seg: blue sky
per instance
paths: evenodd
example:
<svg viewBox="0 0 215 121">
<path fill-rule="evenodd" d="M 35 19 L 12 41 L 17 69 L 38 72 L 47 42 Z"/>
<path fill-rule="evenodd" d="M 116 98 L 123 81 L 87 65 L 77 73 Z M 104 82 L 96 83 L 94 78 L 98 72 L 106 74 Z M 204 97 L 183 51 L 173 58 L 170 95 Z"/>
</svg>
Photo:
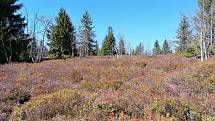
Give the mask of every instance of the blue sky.
<svg viewBox="0 0 215 121">
<path fill-rule="evenodd" d="M 19 2 L 23 3 L 27 10 L 30 18 L 32 18 L 33 14 L 38 11 L 40 16 L 49 16 L 53 17 L 57 15 L 58 12 L 61 7 L 65 8 L 68 14 L 69 14 L 74 25 L 75 25 L 77 29 L 80 23 L 80 19 L 84 11 L 88 10 L 93 20 L 93 23 L 95 27 L 96 37 L 100 44 L 101 45 L 104 38 L 106 34 L 108 26 L 112 26 L 116 37 L 118 40 L 119 34 L 123 35 L 126 41 L 127 48 L 132 48 L 139 44 L 137 43 L 143 42 L 146 49 L 151 49 L 155 40 L 159 40 L 161 44 L 165 38 L 168 40 L 174 40 L 175 36 L 176 30 L 180 21 L 180 15 L 184 14 L 191 17 L 193 13 L 197 10 L 197 0 L 20 0 Z M 22 11 L 23 15 L 26 15 L 24 9 Z"/>
</svg>

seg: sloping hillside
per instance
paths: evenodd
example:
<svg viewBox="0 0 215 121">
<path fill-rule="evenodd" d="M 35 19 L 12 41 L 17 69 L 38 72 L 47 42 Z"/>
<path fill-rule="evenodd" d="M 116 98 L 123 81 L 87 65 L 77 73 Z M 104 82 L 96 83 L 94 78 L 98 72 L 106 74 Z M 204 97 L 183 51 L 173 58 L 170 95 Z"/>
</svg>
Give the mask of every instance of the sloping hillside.
<svg viewBox="0 0 215 121">
<path fill-rule="evenodd" d="M 161 55 L 163 56 L 145 57 L 134 56 L 122 57 L 118 59 L 105 57 L 93 57 L 81 59 L 81 58 L 62 60 L 51 60 L 36 64 L 24 63 L 9 65 L 0 65 L 0 120 L 6 119 L 15 120 L 53 120 L 57 121 L 64 120 L 93 120 L 97 121 L 108 120 L 155 120 L 159 121 L 176 120 L 188 121 L 193 120 L 199 121 L 202 120 L 215 121 L 215 57 L 201 64 L 198 60 L 184 58 L 179 56 L 167 55 Z"/>
</svg>

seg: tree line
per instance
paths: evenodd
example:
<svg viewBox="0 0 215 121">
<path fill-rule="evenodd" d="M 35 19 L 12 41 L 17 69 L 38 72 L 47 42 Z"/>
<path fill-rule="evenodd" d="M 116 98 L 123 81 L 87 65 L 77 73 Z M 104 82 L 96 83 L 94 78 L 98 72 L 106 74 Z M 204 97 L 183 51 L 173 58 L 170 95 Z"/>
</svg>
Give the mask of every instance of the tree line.
<svg viewBox="0 0 215 121">
<path fill-rule="evenodd" d="M 0 63 L 9 63 L 13 61 L 25 61 L 40 62 L 43 57 L 47 56 L 50 58 L 58 59 L 63 58 L 73 57 L 80 56 L 78 57 L 95 56 L 97 55 L 102 56 L 113 55 L 117 54 L 122 55 L 126 54 L 139 55 L 144 55 L 144 46 L 141 42 L 132 52 L 128 53 L 125 46 L 125 41 L 123 36 L 119 37 L 118 45 L 116 45 L 116 40 L 114 32 L 111 26 L 108 27 L 106 35 L 102 43 L 102 47 L 100 49 L 98 42 L 95 38 L 96 34 L 95 33 L 92 19 L 87 11 L 84 12 L 81 19 L 81 24 L 77 30 L 74 26 L 70 18 L 65 9 L 61 8 L 53 23 L 50 18 L 43 17 L 39 17 L 37 12 L 34 17 L 32 24 L 32 28 L 29 33 L 28 26 L 29 22 L 28 18 L 24 18 L 21 14 L 17 14 L 17 11 L 24 7 L 16 2 L 19 0 L 3 0 L 1 2 L 2 8 L 0 8 L 2 12 L 1 13 L 1 32 L 0 30 L 1 38 L 1 52 Z M 42 31 L 42 40 L 38 41 L 36 34 L 40 30 L 36 30 L 39 22 L 41 22 L 44 29 Z M 48 41 L 49 51 L 44 43 L 46 37 Z M 27 32 L 24 31 L 27 29 Z M 19 28 L 16 26 L 20 26 Z"/>
<path fill-rule="evenodd" d="M 201 61 L 207 60 L 207 59 L 215 54 L 215 45 L 214 41 L 215 37 L 215 19 L 214 15 L 215 11 L 215 0 L 198 0 L 199 9 L 198 10 L 192 18 L 190 22 L 188 17 L 184 16 L 184 15 L 181 17 L 181 21 L 179 25 L 179 27 L 177 31 L 177 40 L 176 42 L 178 46 L 176 48 L 176 53 L 181 54 L 187 57 L 196 57 L 201 58 Z"/>
<path fill-rule="evenodd" d="M 85 11 L 81 19 L 81 24 L 78 29 L 78 32 L 77 32 L 70 19 L 65 9 L 61 8 L 56 19 L 56 23 L 51 26 L 50 29 L 49 33 L 47 35 L 48 38 L 50 43 L 49 57 L 52 58 L 62 58 L 73 57 L 77 56 L 82 57 L 91 56 L 102 55 L 106 56 L 107 55 L 115 55 L 116 53 L 125 54 L 125 45 L 123 37 L 120 37 L 119 44 L 118 48 L 116 45 L 116 41 L 112 27 L 108 27 L 107 34 L 104 39 L 103 42 L 101 50 L 99 47 L 98 41 L 94 39 L 96 35 L 94 29 L 93 22 L 88 12 L 89 11 Z"/>
<path fill-rule="evenodd" d="M 74 26 L 70 18 L 65 9 L 61 8 L 54 22 L 50 18 L 46 17 L 38 16 L 38 13 L 35 14 L 33 19 L 31 23 L 32 26 L 29 30 L 29 23 L 28 14 L 24 17 L 17 12 L 24 6 L 18 2 L 17 4 L 18 0 L 1 0 L 0 3 L 0 40 L 0 64 L 22 61 L 35 62 L 39 62 L 45 57 L 53 58 L 55 59 L 73 57 L 79 56 L 80 57 L 92 56 L 101 55 L 113 55 L 117 53 L 125 54 L 125 48 L 124 39 L 120 38 L 119 44 L 119 48 L 117 48 L 114 33 L 112 27 L 109 27 L 101 49 L 100 50 L 98 42 L 95 38 L 96 34 L 95 33 L 92 19 L 87 11 L 84 12 L 81 19 L 81 24 L 77 30 Z M 40 33 L 42 35 L 42 39 L 39 40 L 36 33 Z M 48 42 L 49 50 L 45 45 L 45 41 L 47 38 Z M 38 26 L 42 26 L 43 30 L 37 30 Z"/>
<path fill-rule="evenodd" d="M 103 40 L 101 48 L 99 48 L 98 40 L 95 39 L 96 35 L 94 30 L 93 21 L 88 11 L 85 11 L 80 20 L 81 24 L 76 29 L 65 9 L 61 8 L 53 23 L 52 18 L 38 16 L 38 13 L 36 13 L 32 23 L 32 29 L 28 27 L 29 23 L 28 14 L 26 18 L 17 12 L 23 7 L 22 4 L 17 3 L 19 0 L 1 0 L 0 3 L 0 50 L 0 63 L 10 63 L 15 61 L 19 61 L 40 62 L 45 57 L 57 59 L 64 58 L 75 57 L 98 56 L 106 56 L 130 54 L 131 55 L 143 55 L 147 54 L 144 49 L 144 44 L 140 43 L 137 47 L 133 49 L 129 52 L 125 46 L 125 41 L 123 36 L 119 36 L 118 45 L 116 45 L 117 41 L 112 26 L 108 27 L 106 35 Z M 198 12 L 193 16 L 192 21 L 193 25 L 189 20 L 189 18 L 183 15 L 176 34 L 176 41 L 170 41 L 177 43 L 174 51 L 169 42 L 165 39 L 161 48 L 158 40 L 155 41 L 153 50 L 149 54 L 159 55 L 160 54 L 169 54 L 174 53 L 183 55 L 187 57 L 199 57 L 202 61 L 207 59 L 214 54 L 215 50 L 214 42 L 215 22 L 214 18 L 215 0 L 198 0 L 199 8 Z M 37 30 L 38 23 L 40 23 L 42 27 L 42 31 Z M 42 35 L 42 39 L 38 39 L 36 35 L 38 32 Z M 45 45 L 45 41 L 47 38 L 49 49 Z"/>
</svg>

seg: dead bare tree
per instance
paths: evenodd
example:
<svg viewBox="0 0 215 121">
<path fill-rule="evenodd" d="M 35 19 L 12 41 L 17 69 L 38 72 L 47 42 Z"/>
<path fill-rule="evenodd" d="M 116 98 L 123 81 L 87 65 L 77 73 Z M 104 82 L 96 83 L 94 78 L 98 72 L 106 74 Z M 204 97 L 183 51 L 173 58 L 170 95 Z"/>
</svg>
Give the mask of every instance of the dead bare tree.
<svg viewBox="0 0 215 121">
<path fill-rule="evenodd" d="M 43 58 L 44 54 L 45 40 L 47 33 L 48 32 L 50 27 L 53 25 L 52 22 L 52 18 L 51 17 L 41 16 L 43 17 L 38 17 L 38 19 L 42 27 L 42 29 L 39 33 L 42 35 L 42 39 L 40 43 L 41 43 L 39 48 L 38 59 L 39 63 Z"/>
<path fill-rule="evenodd" d="M 212 18 L 213 14 L 212 15 L 214 7 L 212 4 L 214 4 L 214 0 L 213 3 L 210 3 L 205 0 L 200 1 L 202 2 L 200 6 L 200 13 L 199 17 L 200 25 L 200 36 L 199 40 L 201 57 L 201 61 L 207 60 L 208 59 L 210 55 L 210 50 L 213 48 L 211 47 L 213 43 L 213 30 L 212 32 L 213 26 L 212 27 L 213 23 L 213 16 Z M 208 11 L 208 6 L 210 6 L 211 12 L 209 9 Z"/>
<path fill-rule="evenodd" d="M 38 19 L 37 21 L 38 15 L 38 11 L 37 11 L 34 16 L 32 24 L 32 28 L 30 33 L 30 37 L 28 37 L 32 40 L 30 41 L 28 47 L 29 45 L 29 50 L 30 56 L 32 60 L 33 63 L 37 62 L 37 53 L 38 55 L 37 50 L 37 42 L 38 44 L 36 37 L 36 30 L 38 23 Z"/>
<path fill-rule="evenodd" d="M 28 46 L 29 48 L 30 57 L 31 57 L 33 63 L 41 62 L 44 56 L 45 44 L 46 35 L 50 27 L 51 25 L 52 27 L 52 21 L 51 17 L 41 16 L 38 15 L 39 11 L 37 11 L 34 16 L 33 20 L 32 21 L 32 27 L 30 31 L 29 38 L 32 41 L 30 41 Z M 41 35 L 42 37 L 40 41 L 38 40 L 37 35 Z M 26 13 L 27 15 L 27 11 L 26 9 Z M 27 17 L 27 21 L 29 21 L 28 19 Z M 28 30 L 27 28 L 27 32 L 28 34 Z"/>
<path fill-rule="evenodd" d="M 212 54 L 214 50 L 213 51 L 214 41 L 214 29 L 215 25 L 214 20 L 215 4 L 215 0 L 208 1 L 206 0 L 202 0 L 201 6 L 200 10 L 201 8 L 201 36 L 200 41 L 201 41 L 200 45 L 201 49 L 201 61 L 207 60 Z"/>
</svg>

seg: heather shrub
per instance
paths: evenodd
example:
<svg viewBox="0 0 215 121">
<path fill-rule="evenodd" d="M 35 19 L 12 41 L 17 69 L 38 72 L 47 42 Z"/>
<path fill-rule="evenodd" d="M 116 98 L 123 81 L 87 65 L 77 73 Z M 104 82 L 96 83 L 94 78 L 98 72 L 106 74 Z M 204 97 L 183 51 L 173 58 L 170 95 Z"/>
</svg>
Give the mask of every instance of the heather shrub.
<svg viewBox="0 0 215 121">
<path fill-rule="evenodd" d="M 13 106 L 19 105 L 23 104 L 29 100 L 31 96 L 29 92 L 21 89 L 14 89 L 12 90 L 7 92 L 1 95 L 0 102 L 0 120 L 4 121 L 7 120 L 7 119 L 12 112 Z"/>
<path fill-rule="evenodd" d="M 215 121 L 215 116 L 211 116 L 207 115 L 204 114 L 202 117 L 202 121 Z"/>
<path fill-rule="evenodd" d="M 175 71 L 175 70 L 183 67 L 184 65 L 185 63 L 186 65 L 186 61 L 178 57 L 173 58 L 175 59 L 167 57 L 162 57 L 164 58 L 160 58 L 154 59 L 150 61 L 149 62 L 146 67 L 145 70 L 149 71 L 153 74 L 157 75 L 162 73 L 165 72 L 171 72 Z"/>
<path fill-rule="evenodd" d="M 118 90 L 121 86 L 124 83 L 122 81 L 106 81 L 106 82 L 101 83 L 101 85 L 98 85 L 101 86 L 102 89 L 102 86 L 101 85 L 103 85 L 105 89 L 106 88 L 107 89 L 115 90 L 115 91 Z"/>
<path fill-rule="evenodd" d="M 61 75 L 59 80 L 62 82 L 66 82 L 66 81 L 78 83 L 79 81 L 80 83 L 82 79 L 83 81 L 83 75 L 81 74 L 82 73 L 76 70 L 71 71 L 73 72 L 67 74 L 63 74 L 62 77 Z"/>
<path fill-rule="evenodd" d="M 21 74 L 17 76 L 17 80 L 20 81 L 27 81 L 29 79 L 27 75 L 23 74 Z"/>
<path fill-rule="evenodd" d="M 82 88 L 90 90 L 106 89 L 107 90 L 109 89 L 115 91 L 119 89 L 120 89 L 121 85 L 122 87 L 123 81 L 114 80 L 106 81 L 100 81 L 96 82 L 84 80 L 83 81 L 82 80 L 80 84 L 81 88 Z"/>
<path fill-rule="evenodd" d="M 79 81 L 83 80 L 83 74 L 82 76 L 81 72 L 77 71 L 73 71 L 70 76 L 71 78 L 72 79 L 76 82 L 81 82 Z"/>
<path fill-rule="evenodd" d="M 179 89 L 186 91 L 186 93 L 199 95 L 200 93 L 201 95 L 204 94 L 211 93 L 215 91 L 215 84 L 213 83 L 214 77 L 212 65 L 201 65 L 195 68 L 192 68 L 188 70 L 185 72 L 181 73 L 176 76 L 174 75 L 175 76 L 170 79 L 172 81 L 169 83 L 172 83 L 178 86 Z"/>
<path fill-rule="evenodd" d="M 7 121 L 8 118 L 12 111 L 12 109 L 15 104 L 11 102 L 5 101 L 6 102 L 2 101 L 0 103 L 0 121 Z"/>
<path fill-rule="evenodd" d="M 159 116 L 162 117 L 168 118 L 172 118 L 176 120 L 183 121 L 201 121 L 200 113 L 199 113 L 197 108 L 192 104 L 190 103 L 184 102 L 174 99 L 168 99 L 161 101 L 163 100 L 158 101 L 158 100 L 153 101 L 147 106 L 145 110 L 145 114 L 150 114 L 150 115 L 150 117 L 155 118 Z M 145 116 L 149 116 L 149 115 L 145 115 Z"/>
<path fill-rule="evenodd" d="M 119 113 L 123 111 L 123 113 L 125 109 L 122 107 L 112 104 L 98 104 L 97 107 L 98 110 L 101 110 L 106 113 L 110 114 L 111 113 L 115 113 L 113 114 Z"/>
<path fill-rule="evenodd" d="M 136 62 L 136 64 L 135 64 L 137 67 L 144 68 L 147 66 L 146 62 L 142 61 L 138 61 L 140 62 Z"/>
<path fill-rule="evenodd" d="M 47 120 L 55 117 L 58 115 L 62 115 L 69 116 L 72 118 L 73 118 L 82 114 L 88 111 L 90 107 L 91 102 L 90 101 L 90 97 L 85 96 L 85 95 L 78 92 L 74 90 L 66 89 L 62 89 L 64 90 L 60 90 L 57 92 L 45 95 L 42 95 L 35 98 L 25 104 L 21 106 L 18 106 L 14 108 L 13 112 L 10 117 L 10 120 Z"/>
<path fill-rule="evenodd" d="M 84 80 L 83 79 L 80 83 L 80 87 L 83 89 L 92 90 L 92 91 L 96 89 L 96 83 L 92 81 Z"/>
<path fill-rule="evenodd" d="M 9 100 L 17 104 L 23 104 L 29 100 L 30 100 L 31 95 L 30 94 L 28 91 L 25 91 L 18 89 L 19 90 L 15 89 L 11 91 L 6 95 L 6 100 Z"/>
<path fill-rule="evenodd" d="M 101 103 L 97 105 L 97 109 L 103 113 L 107 115 L 105 116 L 110 116 L 114 115 L 115 117 L 119 117 L 121 113 L 123 113 L 125 117 L 130 117 L 128 118 L 137 117 L 143 117 L 144 115 L 144 106 L 142 105 L 129 104 L 125 105 L 120 105 L 109 103 Z"/>
<path fill-rule="evenodd" d="M 117 92 L 107 91 L 106 93 L 99 96 L 97 98 L 94 103 L 95 106 L 97 110 L 98 110 L 104 114 L 107 116 L 105 117 L 118 117 L 119 119 L 120 114 L 124 113 L 123 114 L 124 116 L 128 118 L 137 117 L 141 118 L 144 114 L 144 107 L 146 103 L 146 98 L 144 98 L 144 95 L 134 92 L 130 92 L 124 91 L 120 89 L 121 90 L 115 91 Z"/>
<path fill-rule="evenodd" d="M 214 89 L 215 79 L 215 64 L 213 59 L 207 61 L 201 64 L 194 59 L 188 59 L 181 56 L 167 55 L 162 55 L 150 57 L 128 56 L 124 56 L 117 59 L 113 57 L 97 57 L 77 58 L 61 60 L 50 60 L 35 64 L 28 64 L 24 63 L 11 65 L 2 65 L 0 71 L 0 120 L 10 117 L 10 120 L 54 120 L 59 121 L 64 120 L 81 121 L 95 121 L 120 120 L 139 121 L 143 120 L 166 121 L 188 121 L 213 120 L 214 116 L 214 101 L 215 93 Z M 31 90 L 31 97 L 27 99 L 29 92 L 24 90 Z M 21 89 L 15 91 L 10 89 Z"/>
</svg>

